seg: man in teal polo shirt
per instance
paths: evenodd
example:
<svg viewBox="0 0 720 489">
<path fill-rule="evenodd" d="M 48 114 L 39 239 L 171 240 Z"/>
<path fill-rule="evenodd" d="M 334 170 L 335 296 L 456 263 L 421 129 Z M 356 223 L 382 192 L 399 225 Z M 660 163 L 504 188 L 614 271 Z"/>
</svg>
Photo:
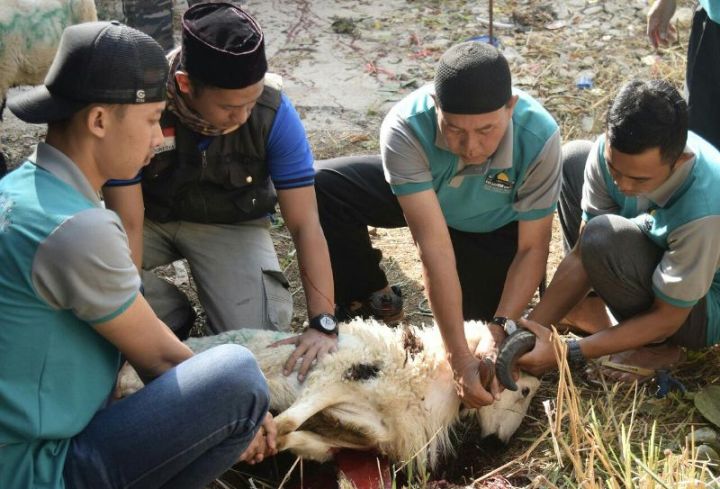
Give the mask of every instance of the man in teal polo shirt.
<svg viewBox="0 0 720 489">
<path fill-rule="evenodd" d="M 601 363 L 610 378 L 627 381 L 651 378 L 657 369 L 671 366 L 682 358 L 682 347 L 697 349 L 720 342 L 720 193 L 720 154 L 711 144 L 688 130 L 688 108 L 681 96 L 669 83 L 662 81 L 633 81 L 622 87 L 608 112 L 606 133 L 593 144 L 588 143 L 587 162 L 580 158 L 576 163 L 584 172 L 581 206 L 575 212 L 582 215 L 578 241 L 560 265 L 544 297 L 523 324 L 539 337 L 535 349 L 520 359 L 519 366 L 536 374 L 556 367 L 555 353 L 548 339 L 550 331 L 538 325 L 556 324 L 592 290 L 605 302 L 593 321 L 580 321 L 575 325 L 591 334 L 583 339 L 568 341 L 568 358 L 572 365 L 581 369 L 586 359 L 611 355 Z M 605 303 L 619 323 L 611 328 L 609 318 L 597 319 L 605 310 Z"/>
<path fill-rule="evenodd" d="M 319 163 L 316 184 L 321 222 L 328 243 L 333 266 L 336 300 L 346 317 L 368 312 L 383 319 L 397 319 L 401 312 L 396 289 L 391 289 L 379 265 L 380 255 L 370 244 L 366 227 L 409 227 L 418 246 L 431 308 L 440 328 L 465 402 L 472 406 L 488 405 L 499 391 L 490 367 L 480 363 L 494 357 L 495 347 L 504 335 L 501 325 L 508 318 L 519 318 L 543 278 L 549 249 L 552 218 L 560 188 L 560 141 L 557 123 L 530 95 L 512 89 L 508 62 L 492 45 L 468 42 L 451 47 L 440 59 L 433 84 L 418 89 L 396 105 L 384 119 L 380 136 L 381 156 L 340 158 Z M 463 329 L 464 319 L 493 320 L 487 338 L 475 352 L 469 351 Z M 358 309 L 353 303 L 365 303 L 369 310 Z"/>
<path fill-rule="evenodd" d="M 163 140 L 159 122 L 164 106 L 167 64 L 161 47 L 145 34 L 115 22 L 93 22 L 66 28 L 44 84 L 8 100 L 9 110 L 28 123 L 48 123 L 47 139 L 23 165 L 0 180 L 0 363 L 0 488 L 15 489 L 204 487 L 238 460 L 257 461 L 273 451 L 273 419 L 267 412 L 269 402 L 266 382 L 250 352 L 236 345 L 225 345 L 196 356 L 158 319 L 140 293 L 140 279 L 130 255 L 127 237 L 117 214 L 103 208 L 97 192 L 108 179 L 130 179 L 146 164 Z M 110 402 L 122 354 L 148 383 L 145 388 L 119 402 Z"/>
</svg>

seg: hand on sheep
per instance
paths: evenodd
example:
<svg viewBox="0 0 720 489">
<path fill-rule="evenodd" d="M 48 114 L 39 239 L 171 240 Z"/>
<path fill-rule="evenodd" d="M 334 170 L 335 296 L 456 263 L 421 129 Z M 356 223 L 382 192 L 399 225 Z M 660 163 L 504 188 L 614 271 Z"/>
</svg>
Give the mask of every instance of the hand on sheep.
<svg viewBox="0 0 720 489">
<path fill-rule="evenodd" d="M 492 404 L 499 395 L 498 381 L 494 377 L 494 368 L 491 362 L 482 361 L 474 356 L 469 355 L 466 359 L 453 363 L 453 371 L 456 390 L 460 398 L 465 405 L 470 408 L 477 408 Z M 495 392 L 488 392 L 484 386 L 483 381 L 495 386 Z"/>
<path fill-rule="evenodd" d="M 283 373 L 286 377 L 292 373 L 298 360 L 302 357 L 302 363 L 298 373 L 298 380 L 302 383 L 315 360 L 319 361 L 326 355 L 337 351 L 338 340 L 337 335 L 328 335 L 313 329 L 308 329 L 301 334 L 272 343 L 269 347 L 274 347 L 287 344 L 292 344 L 297 346 L 286 362 L 283 369 Z"/>
<path fill-rule="evenodd" d="M 550 329 L 532 320 L 522 318 L 518 321 L 518 325 L 534 333 L 536 337 L 535 347 L 529 352 L 519 358 L 516 365 L 522 370 L 526 371 L 533 375 L 538 376 L 546 372 L 557 368 L 557 361 L 551 338 L 552 333 Z"/>
<path fill-rule="evenodd" d="M 240 456 L 237 462 L 244 462 L 250 464 L 260 463 L 265 457 L 277 454 L 277 429 L 272 415 L 268 412 L 263 422 L 252 441 Z"/>
</svg>

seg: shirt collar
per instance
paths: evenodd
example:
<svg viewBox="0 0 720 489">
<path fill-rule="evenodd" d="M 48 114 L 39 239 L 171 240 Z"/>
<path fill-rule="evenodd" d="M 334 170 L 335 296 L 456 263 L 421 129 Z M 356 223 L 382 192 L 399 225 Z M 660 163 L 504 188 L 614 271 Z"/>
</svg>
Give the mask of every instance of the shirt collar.
<svg viewBox="0 0 720 489">
<path fill-rule="evenodd" d="M 692 157 L 675 170 L 666 181 L 657 188 L 645 195 L 646 198 L 660 207 L 664 207 L 670 200 L 677 191 L 681 188 L 692 171 L 696 158 L 691 148 L 686 145 L 685 153 L 693 153 Z"/>
<path fill-rule="evenodd" d="M 490 169 L 507 169 L 512 167 L 513 159 L 514 127 L 512 119 L 510 119 L 507 129 L 494 154 L 484 162 L 479 164 L 467 164 L 459 157 L 456 175 L 465 174 L 475 174 L 480 173 L 485 174 Z M 435 145 L 439 148 L 446 151 L 450 151 L 445 138 L 439 129 L 436 132 Z"/>
<path fill-rule="evenodd" d="M 80 170 L 75 163 L 62 152 L 54 147 L 46 143 L 39 142 L 35 151 L 28 159 L 33 163 L 49 172 L 59 179 L 75 189 L 98 207 L 101 207 L 99 196 L 93 189 L 86 177 Z"/>
</svg>

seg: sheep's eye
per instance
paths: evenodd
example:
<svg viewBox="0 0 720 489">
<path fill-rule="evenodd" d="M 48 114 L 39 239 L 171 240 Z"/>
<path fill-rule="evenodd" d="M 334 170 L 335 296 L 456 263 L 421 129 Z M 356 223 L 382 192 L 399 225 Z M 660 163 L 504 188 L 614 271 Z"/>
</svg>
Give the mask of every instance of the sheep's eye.
<svg viewBox="0 0 720 489">
<path fill-rule="evenodd" d="M 523 397 L 525 398 L 526 397 L 529 395 L 530 391 L 529 387 L 524 387 L 521 392 Z"/>
</svg>

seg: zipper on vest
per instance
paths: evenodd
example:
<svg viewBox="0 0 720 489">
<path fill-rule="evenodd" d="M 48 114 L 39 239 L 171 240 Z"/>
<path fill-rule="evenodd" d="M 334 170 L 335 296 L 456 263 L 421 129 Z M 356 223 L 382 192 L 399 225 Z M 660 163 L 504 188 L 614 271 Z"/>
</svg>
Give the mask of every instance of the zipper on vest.
<svg viewBox="0 0 720 489">
<path fill-rule="evenodd" d="M 205 150 L 201 152 L 202 167 L 204 170 L 207 166 L 207 151 Z"/>
</svg>

